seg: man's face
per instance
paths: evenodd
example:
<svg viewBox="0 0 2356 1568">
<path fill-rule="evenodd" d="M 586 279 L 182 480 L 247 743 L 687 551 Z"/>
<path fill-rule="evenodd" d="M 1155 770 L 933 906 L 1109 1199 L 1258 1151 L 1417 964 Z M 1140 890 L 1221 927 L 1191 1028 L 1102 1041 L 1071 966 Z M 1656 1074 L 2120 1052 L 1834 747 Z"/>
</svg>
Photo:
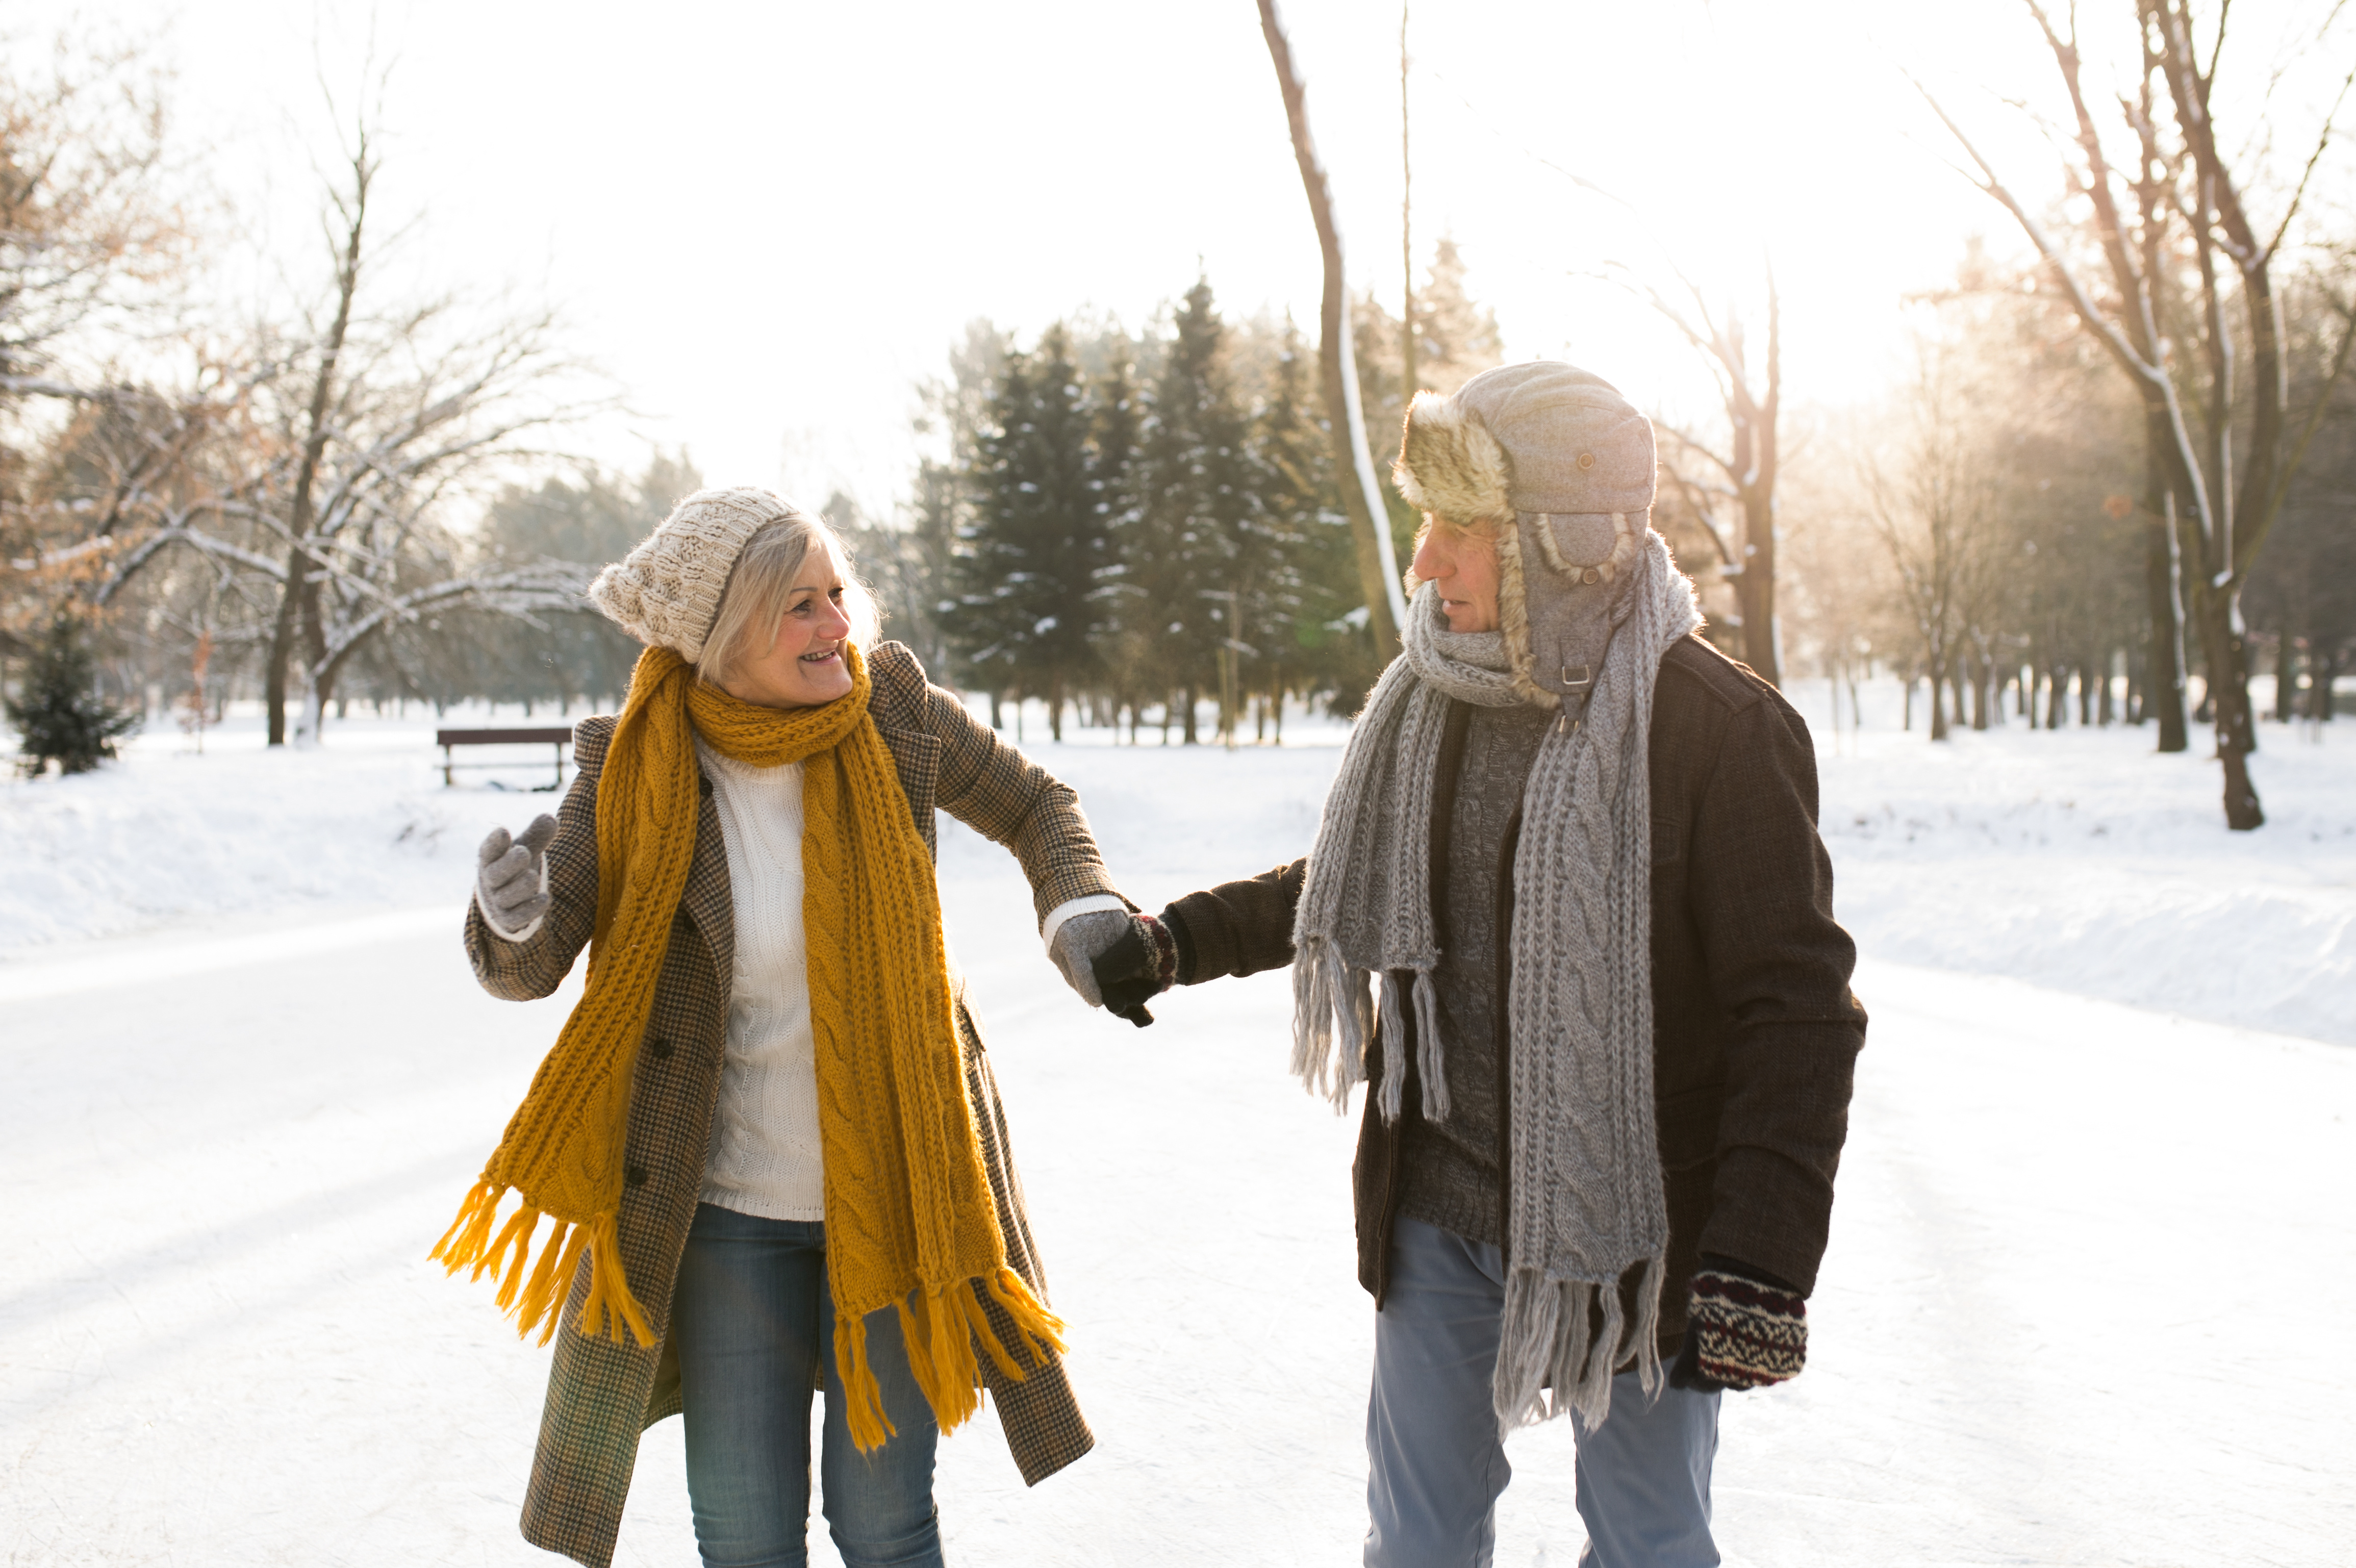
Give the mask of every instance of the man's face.
<svg viewBox="0 0 2356 1568">
<path fill-rule="evenodd" d="M 1436 518 L 1427 528 L 1413 557 L 1412 568 L 1419 578 L 1435 584 L 1450 629 L 1461 633 L 1495 631 L 1499 625 L 1499 566 L 1494 539 L 1465 532 Z"/>
</svg>

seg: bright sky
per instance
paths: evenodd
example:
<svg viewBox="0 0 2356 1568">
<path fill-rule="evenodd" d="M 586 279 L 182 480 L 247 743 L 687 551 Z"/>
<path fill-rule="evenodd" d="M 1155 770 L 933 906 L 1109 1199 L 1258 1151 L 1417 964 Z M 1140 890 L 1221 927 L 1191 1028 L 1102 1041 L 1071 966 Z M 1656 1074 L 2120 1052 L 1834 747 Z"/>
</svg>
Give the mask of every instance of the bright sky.
<svg viewBox="0 0 2356 1568">
<path fill-rule="evenodd" d="M 595 456 L 636 467 L 650 441 L 686 446 L 713 481 L 782 484 L 815 501 L 841 483 L 874 510 L 889 506 L 914 456 L 913 390 L 974 317 L 1032 332 L 1085 304 L 1137 325 L 1205 269 L 1230 313 L 1290 310 L 1314 329 L 1320 262 L 1253 1 L 686 5 L 388 0 L 377 7 L 294 0 L 55 0 L 17 3 L 20 39 L 67 16 L 152 39 L 178 66 L 181 125 L 262 247 L 295 278 L 322 279 L 312 167 L 334 148 L 317 78 L 351 97 L 373 32 L 391 71 L 383 204 L 421 219 L 401 263 L 419 285 L 544 298 L 563 310 L 574 344 L 625 388 L 634 413 L 581 436 Z M 1577 275 L 1611 258 L 1646 263 L 1648 228 L 1710 289 L 1756 289 L 1763 242 L 1781 279 L 1791 396 L 1830 404 L 1868 398 L 1895 358 L 1901 295 L 1948 277 L 1967 233 L 2018 250 L 2009 220 L 1942 162 L 1954 152 L 1900 70 L 1922 74 L 2040 200 L 2055 188 L 2055 165 L 2005 96 L 2051 100 L 2055 71 L 2018 0 L 1898 5 L 1884 0 L 1423 0 L 1409 16 L 1419 266 L 1443 231 L 1462 244 L 1475 295 L 1497 309 L 1511 356 L 1565 355 L 1613 379 L 1638 402 L 1691 417 L 1708 402 L 1698 366 L 1627 296 Z M 1354 282 L 1400 294 L 1398 10 L 1361 0 L 1295 0 L 1282 6 L 1341 210 Z M 2289 59 L 2276 107 L 2298 154 L 2345 66 L 2353 27 L 2325 52 L 2286 50 L 2326 0 L 2244 0 L 2219 113 Z M 2119 41 L 2129 0 L 2088 0 L 2085 12 Z M 1634 217 L 1545 165 L 1573 170 L 1633 204 Z M 2324 187 L 2346 209 L 2346 159 Z"/>
</svg>

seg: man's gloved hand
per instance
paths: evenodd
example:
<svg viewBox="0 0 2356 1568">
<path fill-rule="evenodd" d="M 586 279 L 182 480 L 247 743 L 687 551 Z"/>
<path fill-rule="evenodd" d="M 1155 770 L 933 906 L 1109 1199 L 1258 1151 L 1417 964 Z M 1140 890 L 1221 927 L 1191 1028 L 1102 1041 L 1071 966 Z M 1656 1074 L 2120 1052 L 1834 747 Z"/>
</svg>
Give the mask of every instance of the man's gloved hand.
<svg viewBox="0 0 2356 1568">
<path fill-rule="evenodd" d="M 1690 1316 L 1682 1348 L 1669 1380 L 1673 1387 L 1700 1392 L 1757 1389 L 1796 1377 L 1804 1363 L 1806 1335 L 1804 1298 L 1778 1281 L 1771 1283 L 1708 1258 L 1693 1280 Z"/>
<path fill-rule="evenodd" d="M 1131 918 L 1122 909 L 1100 909 L 1071 916 L 1058 927 L 1048 950 L 1051 958 L 1074 991 L 1092 1008 L 1103 1004 L 1093 972 L 1092 961 L 1124 934 Z"/>
<path fill-rule="evenodd" d="M 506 828 L 495 828 L 480 845 L 476 898 L 486 921 L 498 936 L 518 942 L 530 936 L 550 905 L 544 852 L 557 832 L 556 818 L 544 813 L 535 818 L 519 837 L 511 839 Z"/>
<path fill-rule="evenodd" d="M 1176 940 L 1166 925 L 1152 916 L 1130 916 L 1129 928 L 1094 959 L 1094 978 L 1107 1009 L 1141 1028 L 1154 1021 L 1144 1001 L 1168 989 L 1174 982 L 1178 958 Z"/>
</svg>

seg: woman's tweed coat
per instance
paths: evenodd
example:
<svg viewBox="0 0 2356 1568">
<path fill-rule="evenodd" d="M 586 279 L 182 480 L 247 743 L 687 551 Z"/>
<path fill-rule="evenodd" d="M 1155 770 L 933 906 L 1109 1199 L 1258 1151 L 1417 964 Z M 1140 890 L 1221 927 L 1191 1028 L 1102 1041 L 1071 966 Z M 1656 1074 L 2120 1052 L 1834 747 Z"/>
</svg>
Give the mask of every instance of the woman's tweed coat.
<svg viewBox="0 0 2356 1568">
<path fill-rule="evenodd" d="M 579 1335 L 572 1326 L 587 1291 L 585 1257 L 559 1330 L 541 1427 L 520 1525 L 528 1541 L 595 1568 L 610 1563 L 642 1429 L 680 1409 L 679 1369 L 668 1334 L 675 1274 L 702 1185 L 710 1124 L 722 1073 L 734 950 L 731 891 L 721 826 L 704 780 L 693 857 L 633 1079 L 619 1232 L 627 1276 L 660 1343 L 651 1350 Z M 936 853 L 936 807 L 1011 849 L 1030 878 L 1039 918 L 1069 899 L 1115 891 L 1074 792 L 999 740 L 950 693 L 928 685 L 917 659 L 901 644 L 884 643 L 870 653 L 871 710 L 927 847 Z M 496 938 L 470 905 L 464 939 L 478 981 L 495 995 L 519 1000 L 545 997 L 558 988 L 589 938 L 597 897 L 595 792 L 615 719 L 584 719 L 574 735 L 578 771 L 547 853 L 552 906 L 539 931 L 520 944 Z M 982 1358 L 982 1375 L 1025 1483 L 1034 1484 L 1084 1455 L 1094 1443 L 1059 1361 L 1050 1360 L 1016 1382 Z M 959 982 L 957 1006 L 970 1098 L 1011 1263 L 1044 1301 L 1047 1283 L 1028 1226 L 991 1069 Z M 998 1324 L 1001 1344 L 1020 1344 L 1010 1324 Z"/>
</svg>

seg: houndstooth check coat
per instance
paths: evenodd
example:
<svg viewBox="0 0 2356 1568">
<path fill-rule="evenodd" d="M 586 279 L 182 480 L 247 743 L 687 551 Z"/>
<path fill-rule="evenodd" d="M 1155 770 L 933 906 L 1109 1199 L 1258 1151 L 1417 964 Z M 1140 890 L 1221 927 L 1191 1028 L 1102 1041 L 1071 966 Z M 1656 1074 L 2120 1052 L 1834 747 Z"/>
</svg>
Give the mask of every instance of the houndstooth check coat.
<svg viewBox="0 0 2356 1568">
<path fill-rule="evenodd" d="M 530 1542 L 596 1568 L 610 1564 L 642 1429 L 681 1409 L 678 1363 L 668 1332 L 676 1273 L 701 1187 L 723 1057 L 734 950 L 731 892 L 722 832 L 708 781 L 702 782 L 693 858 L 635 1070 L 618 1230 L 627 1277 L 659 1342 L 649 1350 L 581 1335 L 572 1326 L 586 1296 L 589 1260 L 583 1258 L 560 1329 L 520 1529 Z M 1039 918 L 1072 898 L 1116 892 L 1075 794 L 972 718 L 955 696 L 928 683 L 913 652 L 887 642 L 870 653 L 871 710 L 926 846 L 937 855 L 936 807 L 1012 850 L 1030 878 Z M 558 814 L 559 831 L 546 852 L 552 905 L 536 933 L 515 944 L 493 935 L 470 902 L 464 940 L 477 979 L 494 996 L 520 1000 L 545 997 L 560 985 L 590 937 L 597 899 L 595 797 L 614 717 L 584 719 L 574 733 L 578 775 Z M 1058 1359 L 1051 1358 L 1017 1382 L 984 1356 L 980 1369 L 1024 1481 L 1033 1485 L 1086 1454 L 1094 1441 Z M 1026 1218 L 993 1074 L 959 981 L 956 1008 L 965 1056 L 966 1081 L 1010 1262 L 1044 1302 L 1047 1283 Z M 981 1294 L 1003 1346 L 1023 1343 L 996 1304 Z"/>
</svg>

